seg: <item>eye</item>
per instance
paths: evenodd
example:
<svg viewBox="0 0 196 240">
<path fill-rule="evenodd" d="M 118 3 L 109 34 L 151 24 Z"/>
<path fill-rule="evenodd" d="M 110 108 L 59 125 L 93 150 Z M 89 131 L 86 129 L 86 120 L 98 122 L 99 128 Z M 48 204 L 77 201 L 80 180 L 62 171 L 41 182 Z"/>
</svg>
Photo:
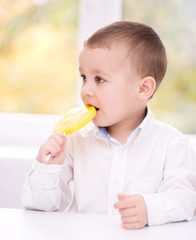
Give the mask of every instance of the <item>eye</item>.
<svg viewBox="0 0 196 240">
<path fill-rule="evenodd" d="M 106 81 L 102 78 L 97 76 L 98 77 L 95 77 L 96 82 L 99 83 L 104 83 Z"/>
</svg>

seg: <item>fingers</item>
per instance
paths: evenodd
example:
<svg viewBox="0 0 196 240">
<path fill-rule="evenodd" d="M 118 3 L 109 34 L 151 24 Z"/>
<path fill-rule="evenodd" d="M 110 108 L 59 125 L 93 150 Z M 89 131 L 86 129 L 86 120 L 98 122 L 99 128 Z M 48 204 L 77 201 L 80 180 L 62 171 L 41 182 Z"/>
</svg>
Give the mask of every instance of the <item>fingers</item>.
<svg viewBox="0 0 196 240">
<path fill-rule="evenodd" d="M 146 214 L 141 214 L 140 211 L 136 212 L 135 214 L 131 213 L 131 215 L 125 214 L 121 216 L 122 223 L 122 227 L 126 229 L 136 229 L 143 228 L 147 223 L 147 218 Z"/>
<path fill-rule="evenodd" d="M 137 197 L 136 199 L 134 195 L 121 195 L 119 194 L 118 196 L 119 202 L 118 202 L 114 204 L 114 208 L 121 210 L 119 209 L 129 208 L 127 207 L 131 208 L 134 208 L 136 206 L 137 202 Z"/>
<path fill-rule="evenodd" d="M 48 141 L 51 141 L 56 140 L 61 146 L 64 142 L 64 135 L 63 134 L 59 132 L 56 132 L 48 138 Z"/>
<path fill-rule="evenodd" d="M 142 215 L 136 213 L 135 215 L 128 215 L 126 214 L 121 216 L 122 223 L 122 227 L 126 229 L 138 229 L 144 227 L 147 223 L 147 222 L 146 218 Z"/>
<path fill-rule="evenodd" d="M 143 228 L 145 225 L 142 224 L 138 222 L 137 222 L 130 224 L 131 223 L 127 224 L 124 224 L 123 222 L 122 227 L 128 230 L 135 230 Z"/>
<path fill-rule="evenodd" d="M 65 136 L 62 133 L 56 132 L 54 134 L 50 136 L 46 142 L 41 145 L 37 158 L 38 161 L 45 164 L 58 164 L 63 163 L 63 159 L 65 156 L 66 140 L 67 140 Z M 47 162 L 47 157 L 50 153 L 51 157 L 50 158 Z"/>
<path fill-rule="evenodd" d="M 138 229 L 143 227 L 143 226 L 140 221 L 138 217 L 137 216 L 131 217 L 122 217 L 124 216 L 121 217 L 122 223 L 122 227 L 126 229 Z"/>
<path fill-rule="evenodd" d="M 51 156 L 56 156 L 62 149 L 62 148 L 64 141 L 64 135 L 60 133 L 57 132 L 55 133 L 51 136 L 49 138 L 43 145 L 44 150 L 51 154 Z"/>
<path fill-rule="evenodd" d="M 127 208 L 119 209 L 119 214 L 120 212 L 121 216 L 128 217 L 133 217 L 137 215 L 137 208 L 135 207 L 133 208 Z"/>
<path fill-rule="evenodd" d="M 132 224 L 138 222 L 138 220 L 137 216 L 129 217 L 131 216 L 125 217 L 126 216 L 121 216 L 121 219 L 124 224 Z"/>
<path fill-rule="evenodd" d="M 61 135 L 63 134 L 58 133 L 54 133 L 45 143 L 45 149 L 50 152 L 51 156 L 56 156 L 62 149 L 62 147 L 64 143 L 64 136 Z"/>
<path fill-rule="evenodd" d="M 138 229 L 144 227 L 147 223 L 147 211 L 145 202 L 142 196 L 138 195 L 118 195 L 119 202 L 118 202 L 114 204 L 114 208 L 118 209 L 120 214 L 121 214 L 122 224 L 123 228 L 128 229 Z"/>
</svg>

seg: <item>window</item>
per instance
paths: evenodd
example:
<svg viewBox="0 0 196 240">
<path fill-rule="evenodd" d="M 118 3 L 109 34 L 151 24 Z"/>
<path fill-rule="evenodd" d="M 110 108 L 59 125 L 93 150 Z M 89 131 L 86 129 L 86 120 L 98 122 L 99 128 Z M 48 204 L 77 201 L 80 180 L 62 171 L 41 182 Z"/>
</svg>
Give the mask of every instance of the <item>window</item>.
<svg viewBox="0 0 196 240">
<path fill-rule="evenodd" d="M 78 0 L 55 0 L 51 1 L 47 0 L 34 0 L 30 1 L 22 0 L 8 0 L 1 1 L 0 12 L 1 24 L 0 33 L 0 61 L 1 65 L 0 78 L 0 112 L 7 112 L 42 113 L 63 113 L 75 104 L 76 98 L 77 54 L 78 4 Z"/>
</svg>

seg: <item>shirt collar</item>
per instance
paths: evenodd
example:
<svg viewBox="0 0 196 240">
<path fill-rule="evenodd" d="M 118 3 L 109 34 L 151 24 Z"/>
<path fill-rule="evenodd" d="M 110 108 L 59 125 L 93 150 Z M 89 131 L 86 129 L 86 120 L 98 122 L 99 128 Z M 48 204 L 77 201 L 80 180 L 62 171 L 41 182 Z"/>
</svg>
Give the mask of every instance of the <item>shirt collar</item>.
<svg viewBox="0 0 196 240">
<path fill-rule="evenodd" d="M 153 115 L 149 107 L 150 106 L 147 106 L 146 111 L 146 115 L 142 122 L 141 123 L 138 127 L 141 129 L 144 129 L 145 127 L 148 123 L 149 122 L 153 119 Z"/>
<path fill-rule="evenodd" d="M 100 133 L 105 139 L 110 140 L 110 137 L 105 127 L 98 127 L 98 129 Z"/>
<path fill-rule="evenodd" d="M 146 123 L 147 121 L 148 123 L 148 119 L 151 118 L 152 113 L 149 107 L 147 105 L 146 111 L 146 115 L 142 122 L 132 131 L 128 137 L 128 138 L 132 136 L 131 135 L 135 133 L 137 130 L 142 129 L 145 127 Z M 106 139 L 109 140 L 111 139 L 110 136 L 107 131 L 105 127 L 98 127 L 98 131 L 100 132 L 101 136 L 102 136 Z"/>
<path fill-rule="evenodd" d="M 136 127 L 134 131 L 131 132 L 128 138 L 130 138 L 135 134 L 133 133 L 140 132 L 137 134 L 138 136 L 135 140 L 135 144 L 136 144 L 146 135 L 150 132 L 152 125 L 153 127 L 153 122 L 154 118 L 152 113 L 149 107 L 147 105 L 146 114 L 146 115 L 141 124 Z M 92 122 L 89 124 L 80 131 L 83 136 L 86 137 L 90 134 L 91 131 L 95 131 L 95 135 L 98 139 L 99 138 L 106 140 L 106 141 L 111 140 L 111 139 L 105 127 L 95 127 L 93 123 Z"/>
</svg>

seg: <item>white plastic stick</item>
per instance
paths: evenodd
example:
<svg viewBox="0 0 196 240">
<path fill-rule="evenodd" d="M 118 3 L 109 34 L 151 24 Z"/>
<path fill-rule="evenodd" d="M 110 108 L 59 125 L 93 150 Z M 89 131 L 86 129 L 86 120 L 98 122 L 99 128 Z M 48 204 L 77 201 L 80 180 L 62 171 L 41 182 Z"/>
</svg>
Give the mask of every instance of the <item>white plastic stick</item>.
<svg viewBox="0 0 196 240">
<path fill-rule="evenodd" d="M 51 154 L 47 154 L 49 155 L 44 159 L 48 162 L 50 160 L 51 156 Z"/>
</svg>

